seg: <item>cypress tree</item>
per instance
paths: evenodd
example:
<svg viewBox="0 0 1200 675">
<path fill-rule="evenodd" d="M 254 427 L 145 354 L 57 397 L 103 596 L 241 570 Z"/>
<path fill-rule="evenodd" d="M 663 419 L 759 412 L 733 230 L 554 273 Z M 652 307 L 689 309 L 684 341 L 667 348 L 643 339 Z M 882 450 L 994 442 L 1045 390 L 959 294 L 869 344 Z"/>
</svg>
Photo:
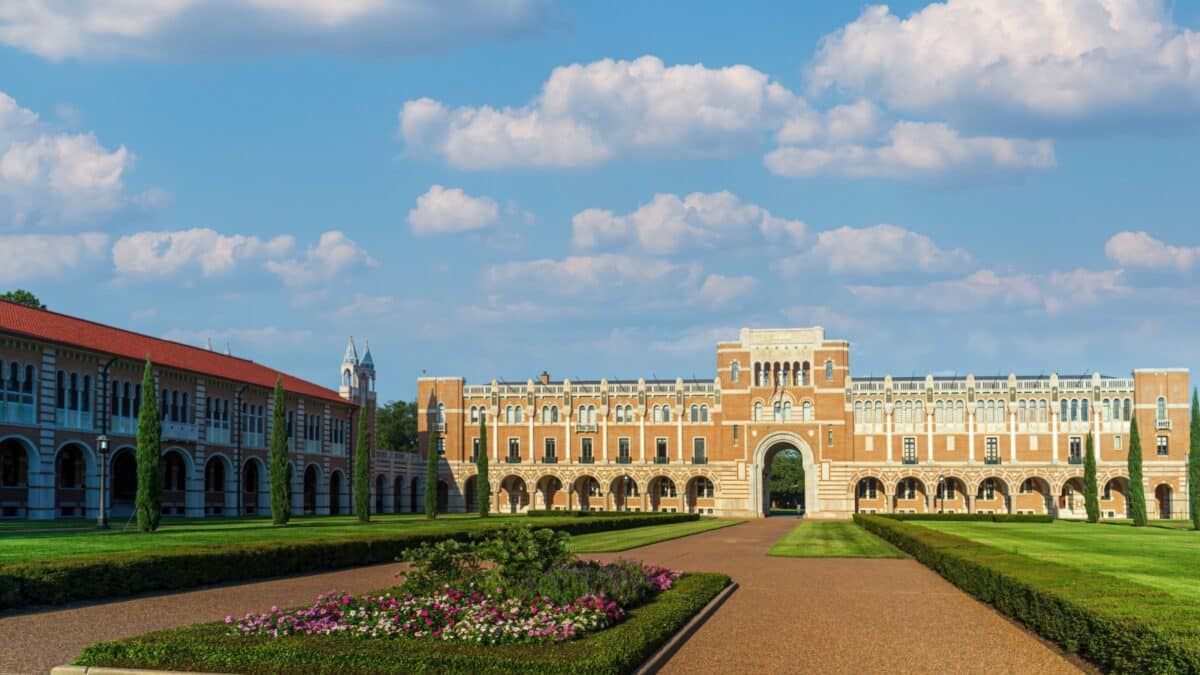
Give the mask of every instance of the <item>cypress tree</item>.
<svg viewBox="0 0 1200 675">
<path fill-rule="evenodd" d="M 1189 513 L 1194 530 L 1200 530 L 1200 400 L 1194 388 L 1191 410 L 1190 431 L 1190 442 L 1188 466 Z"/>
<path fill-rule="evenodd" d="M 424 484 L 424 510 L 426 519 L 435 519 L 437 515 L 438 498 L 437 494 L 438 480 L 438 464 L 439 460 L 437 448 L 437 434 L 430 431 L 427 453 L 426 473 Z"/>
<path fill-rule="evenodd" d="M 1143 479 L 1142 452 L 1136 417 L 1135 416 L 1130 425 L 1130 446 L 1128 456 L 1129 490 L 1130 509 L 1134 526 L 1145 526 L 1147 522 L 1146 506 Z"/>
<path fill-rule="evenodd" d="M 153 532 L 158 528 L 161 517 L 161 495 L 163 480 L 162 470 L 160 465 L 161 447 L 161 421 L 157 407 L 157 398 L 154 382 L 152 366 L 149 356 L 147 356 L 142 383 L 142 394 L 138 420 L 137 443 L 137 469 L 138 479 L 135 506 L 139 532 Z"/>
<path fill-rule="evenodd" d="M 355 501 L 355 509 L 359 522 L 366 523 L 370 521 L 370 459 L 367 412 L 365 405 L 359 411 L 359 419 L 355 451 L 354 479 Z"/>
<path fill-rule="evenodd" d="M 488 472 L 488 457 L 487 432 L 485 419 L 481 417 L 480 424 L 479 451 L 476 460 L 477 473 L 476 482 L 476 498 L 480 517 L 485 518 L 489 516 L 490 510 L 490 488 Z"/>
<path fill-rule="evenodd" d="M 1088 522 L 1095 523 L 1100 520 L 1100 509 L 1098 495 L 1096 460 L 1092 433 L 1089 433 L 1086 439 L 1086 453 L 1084 463 L 1084 486 L 1085 506 Z"/>
<path fill-rule="evenodd" d="M 288 483 L 288 462 L 285 403 L 281 377 L 277 376 L 277 380 L 274 392 L 271 445 L 269 458 L 270 494 L 272 520 L 275 525 L 285 525 L 290 519 L 290 499 Z"/>
</svg>

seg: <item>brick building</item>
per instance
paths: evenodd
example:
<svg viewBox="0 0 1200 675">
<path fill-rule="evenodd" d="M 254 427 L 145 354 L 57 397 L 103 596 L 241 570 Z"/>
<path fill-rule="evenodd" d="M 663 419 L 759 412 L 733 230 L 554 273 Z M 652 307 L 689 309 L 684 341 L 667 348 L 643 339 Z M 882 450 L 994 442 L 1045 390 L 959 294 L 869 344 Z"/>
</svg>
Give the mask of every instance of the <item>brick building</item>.
<svg viewBox="0 0 1200 675">
<path fill-rule="evenodd" d="M 783 450 L 798 451 L 806 468 L 805 506 L 812 517 L 845 517 L 855 512 L 961 512 L 1052 513 L 1065 517 L 1083 517 L 1083 452 L 1089 432 L 1096 444 L 1102 513 L 1107 517 L 1123 517 L 1127 513 L 1129 424 L 1136 415 L 1141 435 L 1148 511 L 1152 517 L 1186 517 L 1189 373 L 1182 369 L 1137 369 L 1130 376 L 1070 375 L 852 378 L 848 341 L 827 339 L 822 328 L 742 329 L 738 340 L 716 344 L 716 375 L 712 379 L 552 381 L 545 373 L 537 380 L 469 385 L 460 377 L 431 377 L 418 379 L 418 425 L 423 449 L 432 433 L 444 456 L 440 489 L 450 510 L 475 510 L 475 452 L 488 451 L 495 510 L 520 512 L 530 508 L 693 511 L 724 516 L 758 516 L 769 510 L 768 479 L 772 459 Z M 488 428 L 487 448 L 479 448 L 480 421 Z"/>
</svg>

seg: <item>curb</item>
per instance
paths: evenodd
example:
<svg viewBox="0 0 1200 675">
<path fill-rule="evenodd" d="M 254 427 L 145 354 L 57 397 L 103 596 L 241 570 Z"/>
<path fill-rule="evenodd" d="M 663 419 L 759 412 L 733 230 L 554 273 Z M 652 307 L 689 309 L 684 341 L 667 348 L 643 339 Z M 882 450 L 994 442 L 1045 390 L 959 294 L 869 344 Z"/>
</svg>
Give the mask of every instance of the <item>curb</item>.
<svg viewBox="0 0 1200 675">
<path fill-rule="evenodd" d="M 658 672 L 683 645 L 733 593 L 738 589 L 739 585 L 732 581 L 724 589 L 707 604 L 663 645 L 634 671 L 634 675 L 650 675 Z M 61 675 L 56 672 L 52 675 Z M 120 675 L 115 673 L 110 675 Z"/>
<path fill-rule="evenodd" d="M 212 675 L 200 673 L 188 673 L 177 671 L 169 671 L 142 669 L 133 669 L 106 667 L 97 667 L 65 665 L 55 667 L 50 671 L 52 675 Z"/>
</svg>

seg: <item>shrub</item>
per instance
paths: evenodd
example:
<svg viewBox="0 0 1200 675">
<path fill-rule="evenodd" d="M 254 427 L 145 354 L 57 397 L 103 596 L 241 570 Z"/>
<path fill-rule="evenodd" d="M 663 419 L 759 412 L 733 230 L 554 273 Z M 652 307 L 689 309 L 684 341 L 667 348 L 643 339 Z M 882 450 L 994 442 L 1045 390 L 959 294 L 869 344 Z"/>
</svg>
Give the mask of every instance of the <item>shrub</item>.
<svg viewBox="0 0 1200 675">
<path fill-rule="evenodd" d="M 1162 591 L 1104 575 L 1091 575 L 1066 565 L 1032 559 L 960 537 L 887 518 L 859 514 L 854 517 L 857 524 L 903 550 L 968 593 L 1018 621 L 1036 633 L 1085 658 L 1106 671 L 1127 672 L 1180 673 L 1200 673 L 1200 608 L 1183 602 Z"/>
<path fill-rule="evenodd" d="M 176 590 L 209 584 L 329 570 L 392 561 L 423 543 L 451 540 L 467 542 L 476 530 L 448 530 L 436 533 L 393 533 L 369 531 L 351 536 L 294 541 L 179 548 L 159 551 L 69 557 L 0 566 L 0 609 L 132 595 L 149 591 Z M 691 514 L 661 514 L 621 518 L 585 519 L 543 526 L 570 534 L 581 534 L 698 520 L 698 516 Z"/>
<path fill-rule="evenodd" d="M 288 485 L 288 463 L 287 434 L 282 432 L 286 427 L 286 414 L 284 393 L 281 376 L 277 376 L 273 399 L 272 431 L 269 458 L 269 479 L 270 501 L 272 520 L 275 525 L 286 525 L 290 519 L 290 497 Z"/>
<path fill-rule="evenodd" d="M 899 521 L 942 521 L 983 522 L 1043 523 L 1050 523 L 1054 521 L 1054 517 L 1049 515 L 1016 514 L 982 514 L 976 513 L 954 514 L 918 513 L 916 514 L 879 514 L 878 517 Z"/>
<path fill-rule="evenodd" d="M 528 527 L 510 527 L 499 531 L 481 547 L 483 556 L 496 564 L 489 574 L 489 581 L 504 587 L 514 583 L 523 583 L 537 575 L 544 573 L 555 566 L 565 564 L 574 558 L 568 547 L 570 535 L 564 532 L 541 528 L 535 530 Z"/>
<path fill-rule="evenodd" d="M 161 518 L 161 496 L 163 477 L 160 464 L 161 454 L 161 421 L 157 408 L 152 365 L 148 355 L 143 373 L 142 391 L 147 393 L 142 398 L 139 413 L 137 432 L 136 464 L 137 468 L 137 487 L 135 501 L 138 529 L 142 532 L 152 532 L 158 529 Z"/>
<path fill-rule="evenodd" d="M 510 591 L 516 595 L 549 597 L 556 602 L 562 603 L 589 593 L 593 593 L 616 601 L 620 606 L 628 608 L 642 604 L 657 589 L 641 563 L 625 560 L 620 560 L 613 563 L 603 564 L 593 561 L 574 561 L 556 566 L 540 574 L 513 585 Z"/>
<path fill-rule="evenodd" d="M 659 517 L 666 514 L 666 512 L 643 512 L 621 511 L 604 511 L 592 510 L 586 511 L 580 510 L 560 511 L 541 509 L 532 509 L 525 512 L 528 517 L 586 517 L 601 518 L 605 517 L 612 518 Z"/>
</svg>

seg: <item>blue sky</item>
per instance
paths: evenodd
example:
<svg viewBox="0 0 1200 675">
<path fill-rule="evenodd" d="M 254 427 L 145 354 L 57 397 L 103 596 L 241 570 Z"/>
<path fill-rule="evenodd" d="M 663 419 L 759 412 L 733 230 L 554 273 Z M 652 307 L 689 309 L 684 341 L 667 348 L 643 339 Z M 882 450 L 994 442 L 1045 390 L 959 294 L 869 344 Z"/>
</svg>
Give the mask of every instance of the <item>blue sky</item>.
<svg viewBox="0 0 1200 675">
<path fill-rule="evenodd" d="M 715 340 L 735 338 L 739 326 L 825 325 L 830 335 L 851 339 L 855 374 L 1126 372 L 1135 367 L 1200 367 L 1200 244 L 1195 187 L 1200 161 L 1200 4 L 1123 0 L 961 0 L 933 4 L 775 3 L 572 3 L 472 0 L 459 3 L 230 0 L 174 4 L 101 1 L 0 7 L 0 259 L 0 287 L 32 288 L 55 310 L 234 352 L 332 386 L 347 335 L 371 340 L 383 398 L 411 397 L 420 373 L 523 379 L 546 369 L 555 377 L 711 377 Z"/>
</svg>

